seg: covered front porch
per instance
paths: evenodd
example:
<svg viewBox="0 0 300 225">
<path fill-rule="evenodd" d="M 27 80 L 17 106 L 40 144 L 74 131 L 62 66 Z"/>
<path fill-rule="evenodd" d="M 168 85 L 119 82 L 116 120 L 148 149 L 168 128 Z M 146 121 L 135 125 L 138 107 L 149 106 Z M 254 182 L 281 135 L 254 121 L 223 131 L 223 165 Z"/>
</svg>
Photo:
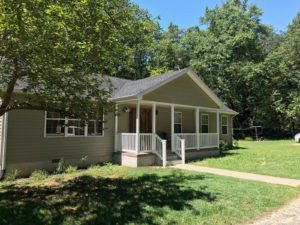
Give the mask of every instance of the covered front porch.
<svg viewBox="0 0 300 225">
<path fill-rule="evenodd" d="M 218 109 L 214 108 L 199 107 L 142 100 L 120 102 L 116 107 L 118 114 L 115 119 L 115 152 L 125 152 L 138 157 L 147 154 L 155 154 L 165 167 L 168 159 L 168 154 L 176 154 L 183 164 L 185 163 L 186 155 L 190 152 L 199 152 L 210 149 L 215 150 L 219 147 L 219 113 Z"/>
</svg>

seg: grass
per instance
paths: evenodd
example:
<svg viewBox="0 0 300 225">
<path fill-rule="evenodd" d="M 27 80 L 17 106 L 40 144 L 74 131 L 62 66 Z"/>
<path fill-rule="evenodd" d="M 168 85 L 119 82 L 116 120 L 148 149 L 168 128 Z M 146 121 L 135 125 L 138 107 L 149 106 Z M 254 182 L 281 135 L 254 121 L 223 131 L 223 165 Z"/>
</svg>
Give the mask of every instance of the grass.
<svg viewBox="0 0 300 225">
<path fill-rule="evenodd" d="M 278 208 L 299 194 L 299 189 L 283 186 L 243 180 L 209 174 L 205 174 L 168 168 L 145 167 L 137 169 L 111 165 L 101 167 L 96 166 L 84 171 L 77 171 L 72 173 L 53 175 L 43 180 L 21 179 L 11 182 L 0 183 L 0 225 L 12 224 L 59 224 L 63 225 L 98 224 L 208 224 L 237 224 L 250 222 L 254 219 Z"/>
<path fill-rule="evenodd" d="M 266 140 L 261 142 L 251 141 L 239 141 L 239 149 L 222 152 L 220 157 L 212 158 L 191 162 L 193 164 L 208 167 L 218 168 L 246 172 L 275 176 L 289 178 L 300 179 L 300 144 L 296 143 L 292 140 L 288 140 L 270 141 Z"/>
</svg>

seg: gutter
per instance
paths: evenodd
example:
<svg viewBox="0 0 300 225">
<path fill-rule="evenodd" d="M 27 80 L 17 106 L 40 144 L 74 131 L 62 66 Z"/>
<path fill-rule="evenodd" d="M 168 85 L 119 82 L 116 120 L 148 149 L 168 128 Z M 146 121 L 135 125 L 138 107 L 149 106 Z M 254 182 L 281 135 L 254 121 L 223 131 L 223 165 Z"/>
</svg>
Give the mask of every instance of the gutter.
<svg viewBox="0 0 300 225">
<path fill-rule="evenodd" d="M 7 135 L 8 117 L 8 113 L 6 112 L 3 117 L 2 132 L 1 153 L 1 166 L 0 177 L 0 181 L 4 179 L 5 175 L 5 161 L 6 157 L 7 139 Z"/>
</svg>

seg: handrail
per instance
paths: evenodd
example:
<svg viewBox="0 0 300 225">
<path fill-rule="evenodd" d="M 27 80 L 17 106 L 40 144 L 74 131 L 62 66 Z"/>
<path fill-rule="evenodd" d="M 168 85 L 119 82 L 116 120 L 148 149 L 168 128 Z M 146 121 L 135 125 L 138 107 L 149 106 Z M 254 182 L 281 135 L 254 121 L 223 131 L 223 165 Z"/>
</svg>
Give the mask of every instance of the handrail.
<svg viewBox="0 0 300 225">
<path fill-rule="evenodd" d="M 174 139 L 175 145 L 175 149 L 174 149 L 176 154 L 182 159 L 182 163 L 185 164 L 185 139 L 180 138 L 176 133 L 174 136 L 175 141 Z"/>
<path fill-rule="evenodd" d="M 154 135 L 154 139 L 155 147 L 153 148 L 153 152 L 162 160 L 163 166 L 164 167 L 166 167 L 166 140 L 161 139 L 157 134 Z"/>
</svg>

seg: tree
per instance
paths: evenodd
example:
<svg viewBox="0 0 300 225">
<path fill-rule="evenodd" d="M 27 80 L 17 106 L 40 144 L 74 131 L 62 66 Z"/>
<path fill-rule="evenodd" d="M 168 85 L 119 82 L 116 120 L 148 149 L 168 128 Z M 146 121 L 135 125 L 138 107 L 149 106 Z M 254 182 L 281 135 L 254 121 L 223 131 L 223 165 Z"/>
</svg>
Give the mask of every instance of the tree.
<svg viewBox="0 0 300 225">
<path fill-rule="evenodd" d="M 136 5 L 131 3 L 127 0 L 88 0 L 60 1 L 19 1 L 9 0 L 0 2 L 0 81 L 2 102 L 0 106 L 0 116 L 9 111 L 19 109 L 54 110 L 70 116 L 75 116 L 84 120 L 95 118 L 101 109 L 107 109 L 111 104 L 109 100 L 110 88 L 106 89 L 102 87 L 105 75 L 116 75 L 120 69 L 128 68 L 132 61 L 132 47 L 129 43 L 138 38 L 145 45 L 151 44 L 150 29 L 152 22 L 146 12 L 142 10 Z M 13 90 L 22 83 L 22 91 L 26 98 L 20 98 L 15 95 Z"/>
<path fill-rule="evenodd" d="M 169 27 L 167 32 L 162 33 L 161 37 L 158 41 L 157 46 L 153 49 L 154 54 L 152 56 L 150 61 L 150 65 L 151 75 L 156 75 L 175 70 L 182 69 L 188 66 L 189 57 L 187 52 L 182 44 L 181 39 L 184 33 L 184 31 L 174 24 L 170 23 Z"/>
<path fill-rule="evenodd" d="M 236 118 L 236 126 L 248 125 L 252 123 L 256 123 L 256 111 L 261 99 L 261 86 L 265 81 L 261 64 L 266 56 L 263 45 L 271 29 L 261 23 L 259 18 L 262 14 L 262 10 L 258 8 L 253 4 L 249 6 L 246 0 L 242 1 L 236 0 L 227 0 L 221 7 L 217 6 L 213 9 L 206 8 L 205 16 L 200 18 L 202 24 L 208 26 L 206 31 L 196 31 L 190 34 L 197 38 L 197 43 L 193 50 L 193 57 L 190 62 L 191 66 L 230 108 L 232 108 L 240 113 Z"/>
<path fill-rule="evenodd" d="M 265 111 L 269 113 L 264 118 L 266 119 L 272 115 L 272 120 L 269 125 L 274 127 L 278 132 L 276 133 L 290 134 L 294 135 L 299 128 L 300 130 L 300 12 L 294 19 L 293 23 L 288 26 L 288 30 L 283 36 L 280 45 L 276 44 L 275 48 L 270 52 L 264 64 L 266 73 L 268 74 L 268 85 L 265 87 L 268 91 L 268 97 L 270 100 L 269 108 Z"/>
</svg>

